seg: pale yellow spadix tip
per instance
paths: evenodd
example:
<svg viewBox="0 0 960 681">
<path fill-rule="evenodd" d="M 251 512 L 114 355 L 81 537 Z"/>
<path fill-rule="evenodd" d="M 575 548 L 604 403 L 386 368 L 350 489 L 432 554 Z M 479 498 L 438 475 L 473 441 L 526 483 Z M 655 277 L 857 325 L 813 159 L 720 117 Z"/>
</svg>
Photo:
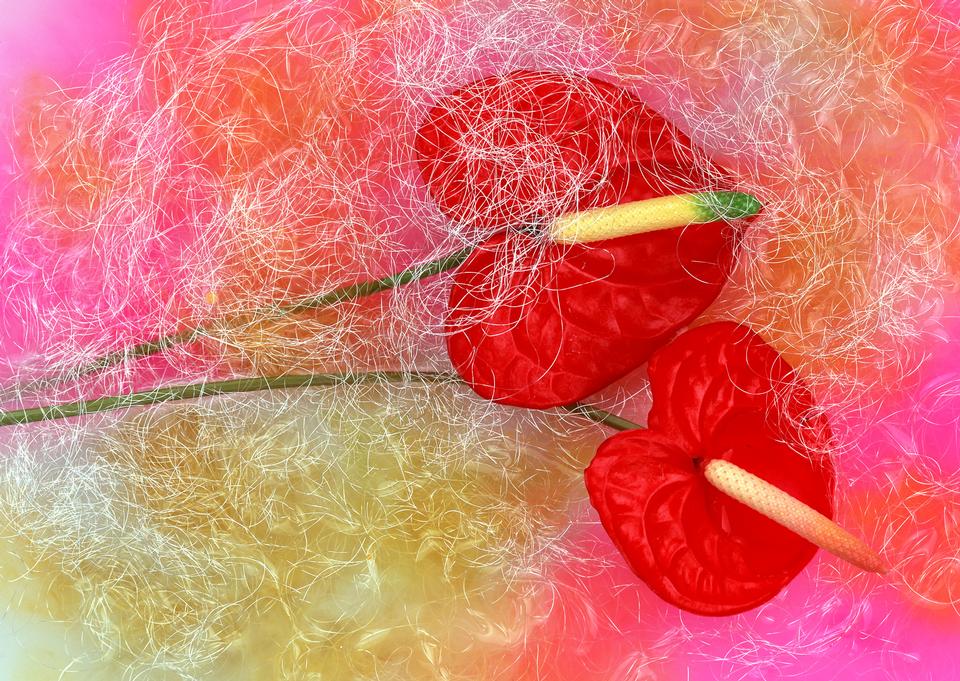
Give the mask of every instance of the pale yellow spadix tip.
<svg viewBox="0 0 960 681">
<path fill-rule="evenodd" d="M 728 461 L 716 459 L 709 462 L 704 469 L 705 476 L 712 485 L 729 496 L 794 532 L 819 547 L 864 570 L 884 574 L 888 568 L 882 557 L 863 542 L 822 514 L 773 485 Z"/>
<path fill-rule="evenodd" d="M 555 241 L 563 243 L 586 243 L 643 233 L 717 221 L 739 219 L 756 214 L 762 207 L 757 199 L 746 193 L 725 191 L 682 194 L 660 197 L 562 215 L 550 225 L 550 234 Z"/>
</svg>

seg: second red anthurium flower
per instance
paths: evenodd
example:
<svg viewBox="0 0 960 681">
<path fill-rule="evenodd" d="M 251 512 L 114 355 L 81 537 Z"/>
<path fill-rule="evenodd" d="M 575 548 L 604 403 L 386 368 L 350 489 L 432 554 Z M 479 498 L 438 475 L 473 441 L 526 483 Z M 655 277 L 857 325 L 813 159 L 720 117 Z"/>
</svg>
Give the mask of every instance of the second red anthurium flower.
<svg viewBox="0 0 960 681">
<path fill-rule="evenodd" d="M 827 518 L 832 517 L 833 468 L 827 452 L 832 434 L 824 416 L 815 411 L 811 395 L 789 365 L 753 331 L 732 323 L 714 323 L 686 332 L 654 354 L 648 366 L 653 402 L 646 430 L 628 430 L 604 441 L 585 475 L 589 496 L 608 534 L 637 575 L 664 600 L 697 614 L 728 615 L 750 609 L 772 598 L 803 569 L 817 550 L 813 543 L 718 490 L 707 478 L 710 463 L 721 459 L 753 474 Z"/>
</svg>

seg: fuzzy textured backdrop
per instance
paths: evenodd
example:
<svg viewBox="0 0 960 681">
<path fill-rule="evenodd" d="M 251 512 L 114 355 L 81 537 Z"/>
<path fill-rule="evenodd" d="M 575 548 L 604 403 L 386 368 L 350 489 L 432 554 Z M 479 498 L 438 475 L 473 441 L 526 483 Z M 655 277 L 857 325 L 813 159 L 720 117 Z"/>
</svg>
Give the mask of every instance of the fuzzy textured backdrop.
<svg viewBox="0 0 960 681">
<path fill-rule="evenodd" d="M 624 567 L 587 504 L 581 475 L 603 433 L 574 417 L 497 407 L 457 387 L 377 384 L 242 396 L 0 430 L 0 592 L 15 614 L 0 630 L 2 669 L 16 679 L 371 679 L 826 679 L 949 678 L 960 633 L 960 441 L 959 317 L 960 26 L 949 8 L 907 0 L 725 0 L 709 3 L 668 0 L 334 2 L 159 0 L 70 7 L 78 24 L 62 23 L 66 43 L 102 42 L 68 61 L 39 21 L 35 47 L 21 37 L 6 62 L 34 55 L 31 73 L 3 64 L 14 93 L 6 103 L 2 251 L 2 398 L 6 408 L 226 376 L 302 371 L 448 369 L 441 328 L 448 281 L 442 276 L 382 295 L 292 317 L 262 316 L 256 308 L 398 270 L 480 241 L 486 234 L 451 223 L 437 208 L 417 172 L 413 136 L 437 98 L 477 78 L 521 68 L 593 75 L 630 90 L 683 129 L 767 207 L 748 233 L 734 273 L 718 301 L 696 322 L 744 320 L 796 366 L 822 403 L 837 434 L 838 518 L 882 550 L 894 568 L 886 577 L 862 575 L 822 553 L 776 600 L 725 620 L 689 616 L 659 601 Z M 127 345 L 216 320 L 200 340 L 75 382 L 37 382 Z M 602 392 L 598 402 L 641 422 L 650 400 L 642 369 Z M 81 30 L 87 20 L 105 35 Z"/>
</svg>

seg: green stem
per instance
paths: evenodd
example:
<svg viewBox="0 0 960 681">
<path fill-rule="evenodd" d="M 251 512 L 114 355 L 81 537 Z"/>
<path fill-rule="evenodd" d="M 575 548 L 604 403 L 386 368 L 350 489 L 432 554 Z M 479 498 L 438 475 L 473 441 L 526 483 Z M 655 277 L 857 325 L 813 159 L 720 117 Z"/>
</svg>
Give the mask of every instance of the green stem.
<svg viewBox="0 0 960 681">
<path fill-rule="evenodd" d="M 309 309 L 329 306 L 347 300 L 363 297 L 418 281 L 455 268 L 464 262 L 473 250 L 471 246 L 434 260 L 412 266 L 402 271 L 374 280 L 362 282 L 337 289 L 325 294 L 309 297 L 295 303 L 275 308 L 261 308 L 261 312 L 278 312 L 282 314 L 292 314 Z"/>
<path fill-rule="evenodd" d="M 297 374 L 216 381 L 185 385 L 161 387 L 146 391 L 5 412 L 0 412 L 0 427 L 5 426 L 63 419 L 134 407 L 160 404 L 165 402 L 189 400 L 218 395 L 312 387 L 346 385 L 378 381 L 396 383 L 420 382 L 425 384 L 462 383 L 458 375 L 450 372 L 426 372 L 374 371 L 376 372 L 334 374 L 330 373 L 310 374 Z M 563 408 L 568 411 L 588 418 L 600 424 L 620 430 L 636 429 L 641 426 L 592 405 L 577 403 Z"/>
<path fill-rule="evenodd" d="M 593 405 L 582 403 L 574 403 L 563 408 L 573 413 L 584 416 L 598 423 L 620 431 L 642 429 L 640 425 L 615 414 L 599 408 Z"/>
<path fill-rule="evenodd" d="M 195 384 L 161 387 L 146 391 L 5 412 L 0 412 L 0 426 L 56 420 L 133 407 L 161 404 L 165 402 L 188 400 L 226 394 L 352 384 L 368 381 L 441 383 L 460 381 L 456 374 L 436 372 L 367 372 L 369 373 L 321 374 L 297 374 L 216 381 Z"/>
<path fill-rule="evenodd" d="M 463 263 L 474 248 L 468 247 L 437 259 L 417 264 L 399 272 L 377 279 L 348 285 L 323 294 L 304 298 L 294 303 L 258 308 L 251 311 L 253 315 L 270 317 L 297 313 L 312 309 L 330 306 L 340 302 L 367 296 L 414 282 L 452 269 Z M 211 324 L 190 329 L 186 329 L 107 354 L 87 364 L 72 370 L 69 376 L 41 378 L 26 385 L 19 386 L 19 391 L 52 387 L 65 380 L 80 378 L 132 359 L 150 356 L 175 346 L 195 341 L 211 329 Z"/>
</svg>

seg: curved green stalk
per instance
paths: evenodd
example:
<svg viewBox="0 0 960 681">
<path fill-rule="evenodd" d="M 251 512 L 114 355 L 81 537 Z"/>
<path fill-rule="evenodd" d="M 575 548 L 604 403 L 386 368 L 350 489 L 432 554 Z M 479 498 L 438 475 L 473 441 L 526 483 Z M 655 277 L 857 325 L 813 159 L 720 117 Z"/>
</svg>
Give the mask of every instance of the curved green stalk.
<svg viewBox="0 0 960 681">
<path fill-rule="evenodd" d="M 145 391 L 4 412 L 0 412 L 0 427 L 63 419 L 140 406 L 146 406 L 227 394 L 355 384 L 376 381 L 398 383 L 418 382 L 426 384 L 463 383 L 458 375 L 451 372 L 374 371 L 363 373 L 345 373 L 293 374 L 206 382 L 194 384 L 161 387 Z M 634 429 L 641 426 L 594 406 L 578 403 L 563 408 L 568 411 L 588 418 L 598 423 L 620 430 Z"/>
<path fill-rule="evenodd" d="M 188 400 L 217 395 L 311 387 L 353 384 L 370 381 L 439 383 L 460 381 L 456 374 L 439 372 L 381 372 L 335 374 L 331 373 L 309 374 L 296 374 L 215 381 L 184 385 L 161 387 L 150 390 L 6 412 L 0 412 L 0 426 L 56 420 L 133 407 L 155 405 L 166 402 Z"/>
<path fill-rule="evenodd" d="M 615 414 L 599 408 L 593 405 L 582 403 L 574 403 L 563 408 L 570 412 L 583 416 L 598 423 L 620 431 L 642 429 L 640 425 Z"/>
<path fill-rule="evenodd" d="M 269 317 L 298 313 L 311 309 L 330 306 L 340 302 L 363 297 L 418 281 L 454 268 L 463 263 L 474 248 L 468 247 L 437 259 L 415 265 L 399 272 L 376 279 L 341 287 L 326 293 L 307 297 L 292 303 L 252 309 L 251 313 L 256 316 Z M 175 346 L 195 341 L 211 329 L 213 325 L 204 325 L 190 329 L 186 329 L 110 353 L 60 376 L 45 377 L 17 387 L 18 392 L 54 387 L 65 381 L 81 378 L 131 359 L 143 358 L 158 353 Z"/>
</svg>

